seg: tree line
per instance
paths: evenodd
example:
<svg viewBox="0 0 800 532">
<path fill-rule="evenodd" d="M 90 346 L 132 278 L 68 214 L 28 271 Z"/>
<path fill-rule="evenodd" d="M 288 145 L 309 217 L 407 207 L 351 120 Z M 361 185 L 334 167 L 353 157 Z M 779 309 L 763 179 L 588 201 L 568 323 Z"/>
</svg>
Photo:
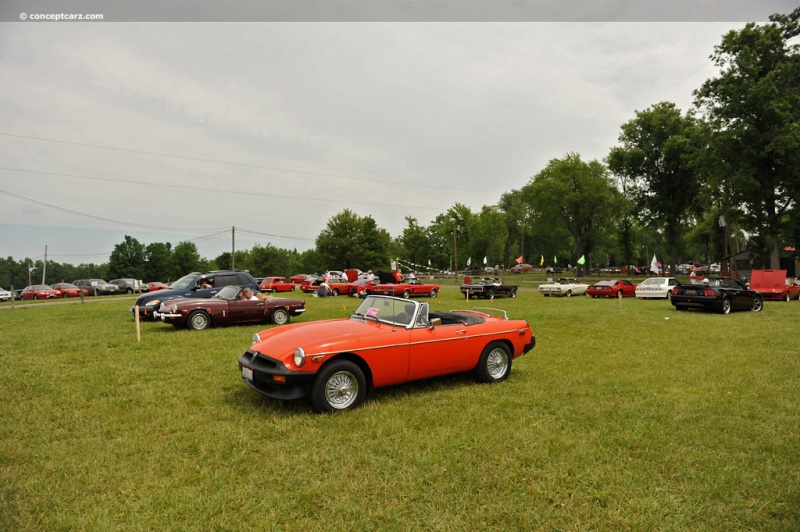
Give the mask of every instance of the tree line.
<svg viewBox="0 0 800 532">
<path fill-rule="evenodd" d="M 625 264 L 646 265 L 655 253 L 672 268 L 685 261 L 718 262 L 738 251 L 750 249 L 756 266 L 778 268 L 782 259 L 795 258 L 800 237 L 800 48 L 793 42 L 800 32 L 800 7 L 788 15 L 776 14 L 765 24 L 752 23 L 724 35 L 710 58 L 720 72 L 694 91 L 694 108 L 684 112 L 671 102 L 658 102 L 635 113 L 633 118 L 621 126 L 617 143 L 603 160 L 584 161 L 576 152 L 552 160 L 520 189 L 503 193 L 497 205 L 483 206 L 478 213 L 458 202 L 426 225 L 409 216 L 401 234 L 393 237 L 370 216 L 361 217 L 347 208 L 330 219 L 315 241 L 315 248 L 302 252 L 265 245 L 204 260 L 192 242 L 143 244 L 128 235 L 111 254 L 107 264 L 74 266 L 47 261 L 48 282 L 87 277 L 132 277 L 146 280 L 172 280 L 190 271 L 235 267 L 249 270 L 256 275 L 286 275 L 347 268 L 386 269 L 394 257 L 420 271 L 462 270 L 469 264 L 511 267 L 520 257 L 531 264 L 563 267 L 574 264 L 583 256 L 587 267 Z M 42 261 L 8 259 L 0 259 L 0 286 L 27 284 L 30 267 L 42 274 Z"/>
</svg>

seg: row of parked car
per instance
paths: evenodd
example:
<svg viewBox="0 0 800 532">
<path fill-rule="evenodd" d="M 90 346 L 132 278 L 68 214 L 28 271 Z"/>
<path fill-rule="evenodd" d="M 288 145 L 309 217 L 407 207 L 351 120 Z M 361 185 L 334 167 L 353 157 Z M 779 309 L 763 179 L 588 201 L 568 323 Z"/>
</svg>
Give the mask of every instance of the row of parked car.
<svg viewBox="0 0 800 532">
<path fill-rule="evenodd" d="M 715 277 L 703 278 L 699 277 L 693 278 L 689 284 L 681 284 L 675 277 L 650 277 L 637 286 L 625 279 L 606 279 L 591 285 L 579 282 L 573 278 L 563 278 L 553 283 L 540 284 L 539 291 L 545 296 L 570 297 L 574 295 L 587 295 L 594 298 L 627 297 L 637 297 L 641 299 L 657 298 L 670 300 L 677 310 L 686 310 L 695 308 L 719 311 L 726 314 L 735 309 L 758 311 L 762 310 L 764 300 L 790 301 L 800 299 L 800 279 L 792 280 L 786 276 L 786 270 L 753 270 L 749 287 L 743 280 Z"/>
<path fill-rule="evenodd" d="M 15 290 L 13 295 L 7 290 L 0 288 L 0 301 L 6 301 L 12 298 L 19 300 L 36 300 L 79 297 L 120 294 L 125 293 L 131 294 L 137 292 L 143 293 L 168 288 L 166 284 L 161 282 L 143 283 L 133 279 L 115 279 L 108 282 L 102 279 L 82 279 L 76 280 L 71 283 L 37 284 L 27 286 L 23 289 Z"/>
</svg>

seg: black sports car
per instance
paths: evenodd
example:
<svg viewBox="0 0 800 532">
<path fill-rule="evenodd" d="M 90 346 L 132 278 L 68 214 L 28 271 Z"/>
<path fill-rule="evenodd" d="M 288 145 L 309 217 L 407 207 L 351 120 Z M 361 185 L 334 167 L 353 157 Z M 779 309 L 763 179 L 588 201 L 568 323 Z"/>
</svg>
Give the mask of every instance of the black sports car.
<svg viewBox="0 0 800 532">
<path fill-rule="evenodd" d="M 708 278 L 700 282 L 693 284 L 676 286 L 672 292 L 671 301 L 677 310 L 700 309 L 719 311 L 726 315 L 732 310 L 750 310 L 757 312 L 763 310 L 763 296 L 757 292 L 749 290 L 739 280 L 728 278 Z"/>
<path fill-rule="evenodd" d="M 516 297 L 518 286 L 514 285 L 506 285 L 499 280 L 486 278 L 478 283 L 472 284 L 463 284 L 459 287 L 461 292 L 467 298 L 480 298 L 493 299 L 498 296 L 507 296 L 512 298 Z"/>
</svg>

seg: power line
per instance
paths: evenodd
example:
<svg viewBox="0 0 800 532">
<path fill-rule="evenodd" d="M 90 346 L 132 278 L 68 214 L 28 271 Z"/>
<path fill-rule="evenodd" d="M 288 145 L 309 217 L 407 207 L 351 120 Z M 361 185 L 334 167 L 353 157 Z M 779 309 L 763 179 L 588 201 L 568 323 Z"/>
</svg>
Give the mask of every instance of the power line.
<svg viewBox="0 0 800 532">
<path fill-rule="evenodd" d="M 232 166 L 311 175 L 341 179 L 347 179 L 384 184 L 400 184 L 408 186 L 423 186 L 430 188 L 467 192 L 485 193 L 485 190 L 473 189 L 453 186 L 433 185 L 429 181 L 422 184 L 418 184 L 396 181 L 389 181 L 344 175 L 293 169 L 228 161 L 186 156 L 111 146 L 77 142 L 0 132 L 0 136 L 77 146 L 86 147 L 162 157 Z"/>
<path fill-rule="evenodd" d="M 407 209 L 412 208 L 431 211 L 440 211 L 439 207 L 426 207 L 415 205 L 394 204 L 359 201 L 351 199 L 341 200 L 329 198 L 317 198 L 306 196 L 298 196 L 279 194 L 274 194 L 252 191 L 229 190 L 196 186 L 192 185 L 192 190 L 220 193 L 225 193 L 251 196 L 257 196 L 281 199 L 293 199 L 305 201 L 316 201 L 332 203 L 346 203 L 371 206 L 394 207 Z M 140 186 L 172 188 L 186 190 L 187 186 L 164 183 L 156 183 L 121 179 L 52 172 L 6 167 L 0 167 L 0 170 L 33 174 L 111 182 Z"/>
<path fill-rule="evenodd" d="M 169 228 L 158 226 L 153 226 L 116 220 L 111 219 L 76 211 L 23 196 L 4 190 L 0 190 L 0 194 L 2 194 L 34 204 L 48 208 L 92 219 L 120 225 L 149 229 L 161 230 L 177 232 L 217 231 L 225 228 L 216 227 L 218 228 L 201 229 L 195 228 L 185 229 Z"/>
</svg>

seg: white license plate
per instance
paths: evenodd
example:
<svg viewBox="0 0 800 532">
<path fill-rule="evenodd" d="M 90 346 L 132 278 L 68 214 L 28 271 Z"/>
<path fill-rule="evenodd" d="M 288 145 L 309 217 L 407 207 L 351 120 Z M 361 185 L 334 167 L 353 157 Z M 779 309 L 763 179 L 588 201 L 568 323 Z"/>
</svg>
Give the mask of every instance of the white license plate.
<svg viewBox="0 0 800 532">
<path fill-rule="evenodd" d="M 242 377 L 247 380 L 252 381 L 253 379 L 253 370 L 250 368 L 243 366 L 242 369 Z"/>
</svg>

